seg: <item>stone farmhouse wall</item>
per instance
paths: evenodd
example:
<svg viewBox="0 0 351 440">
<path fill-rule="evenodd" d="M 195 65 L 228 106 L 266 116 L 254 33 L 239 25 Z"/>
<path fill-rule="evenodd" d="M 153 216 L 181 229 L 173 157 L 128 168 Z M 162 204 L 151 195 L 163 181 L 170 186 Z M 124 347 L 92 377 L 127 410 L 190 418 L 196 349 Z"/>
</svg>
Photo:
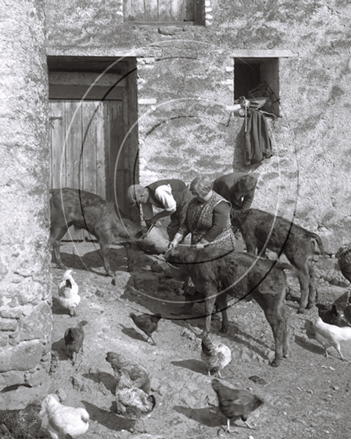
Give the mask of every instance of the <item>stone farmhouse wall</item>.
<svg viewBox="0 0 351 440">
<path fill-rule="evenodd" d="M 47 138 L 47 78 L 44 25 L 44 3 L 36 0 L 0 3 L 2 17 L 0 44 L 1 61 L 0 88 L 1 92 L 0 117 L 1 123 L 0 198 L 1 202 L 0 219 L 0 409 L 12 409 L 21 407 L 46 393 L 49 385 L 49 377 L 51 341 L 51 299 L 50 254 L 48 245 L 49 229 L 49 189 L 48 184 L 49 160 Z"/>
</svg>

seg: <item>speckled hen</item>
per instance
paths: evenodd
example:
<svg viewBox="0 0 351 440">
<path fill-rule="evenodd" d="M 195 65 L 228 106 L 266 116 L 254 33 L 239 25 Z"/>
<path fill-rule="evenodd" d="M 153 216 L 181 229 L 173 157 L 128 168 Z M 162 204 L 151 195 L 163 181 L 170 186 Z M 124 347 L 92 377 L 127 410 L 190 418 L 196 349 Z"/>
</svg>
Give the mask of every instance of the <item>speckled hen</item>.
<svg viewBox="0 0 351 440">
<path fill-rule="evenodd" d="M 139 388 L 134 386 L 127 371 L 122 369 L 119 381 L 115 391 L 116 404 L 117 408 L 117 414 L 136 421 L 141 419 L 145 433 L 145 426 L 143 417 L 148 416 L 153 410 L 155 408 L 156 402 L 154 395 L 149 395 Z"/>
<path fill-rule="evenodd" d="M 122 355 L 114 352 L 108 352 L 106 357 L 106 361 L 109 362 L 115 374 L 116 379 L 119 381 L 121 374 L 121 370 L 123 369 L 128 372 L 128 373 L 133 385 L 134 386 L 143 390 L 146 394 L 150 394 L 150 379 L 148 373 L 146 369 L 140 365 L 130 362 Z"/>
<path fill-rule="evenodd" d="M 231 359 L 231 351 L 229 347 L 222 343 L 218 341 L 209 333 L 205 331 L 201 332 L 195 331 L 197 330 L 188 324 L 189 329 L 196 335 L 202 339 L 201 348 L 202 346 L 201 359 L 206 365 L 208 371 L 208 375 L 216 375 L 221 378 L 221 374 L 220 372 L 224 367 L 230 363 Z"/>
</svg>

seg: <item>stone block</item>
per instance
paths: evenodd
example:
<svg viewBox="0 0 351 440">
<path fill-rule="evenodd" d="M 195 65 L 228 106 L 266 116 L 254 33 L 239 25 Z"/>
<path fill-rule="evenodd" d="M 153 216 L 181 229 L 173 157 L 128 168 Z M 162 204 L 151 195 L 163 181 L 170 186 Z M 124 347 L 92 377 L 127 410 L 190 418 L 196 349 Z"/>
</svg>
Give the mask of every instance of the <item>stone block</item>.
<svg viewBox="0 0 351 440">
<path fill-rule="evenodd" d="M 44 370 L 48 373 L 50 372 L 51 366 L 51 359 L 49 360 L 43 361 L 42 360 L 40 364 L 43 369 Z"/>
<path fill-rule="evenodd" d="M 0 261 L 0 276 L 1 278 L 5 277 L 5 276 L 8 272 L 8 270 L 6 266 L 5 266 L 1 260 Z"/>
<path fill-rule="evenodd" d="M 49 335 L 48 338 L 48 340 L 44 340 L 44 338 L 43 337 L 40 341 L 43 347 L 42 357 L 41 360 L 44 361 L 42 360 L 46 361 L 47 359 L 47 358 L 51 357 L 51 335 Z"/>
<path fill-rule="evenodd" d="M 44 290 L 46 291 L 41 283 L 30 278 L 25 278 L 20 284 L 16 286 L 17 295 L 16 295 L 19 305 L 25 305 L 29 303 L 34 304 L 38 304 L 41 299 Z"/>
<path fill-rule="evenodd" d="M 9 344 L 13 346 L 17 346 L 20 343 L 19 332 L 17 331 L 9 334 Z"/>
<path fill-rule="evenodd" d="M 18 324 L 16 319 L 14 319 L 0 318 L 0 331 L 14 331 L 18 328 L 17 327 Z"/>
<path fill-rule="evenodd" d="M 0 372 L 4 372 L 13 370 L 26 371 L 31 369 L 38 365 L 42 356 L 43 346 L 39 341 L 26 341 L 19 344 L 20 345 L 6 347 L 1 351 L 0 364 Z"/>
<path fill-rule="evenodd" d="M 41 385 L 36 387 L 20 386 L 13 390 L 5 392 L 0 394 L 0 410 L 5 410 L 22 409 L 28 404 L 36 400 L 42 400 L 48 393 L 50 383 L 49 380 L 49 376 L 47 376 L 47 380 Z"/>
<path fill-rule="evenodd" d="M 27 340 L 40 339 L 42 336 L 51 334 L 52 327 L 51 310 L 49 306 L 46 302 L 43 302 L 34 308 L 31 314 L 21 319 L 19 323 L 20 340 Z"/>
<path fill-rule="evenodd" d="M 24 382 L 31 387 L 41 386 L 44 382 L 45 384 L 47 380 L 47 373 L 43 367 L 39 366 L 34 369 L 28 372 L 24 372 Z"/>
<path fill-rule="evenodd" d="M 0 347 L 5 347 L 8 343 L 9 338 L 7 334 L 2 334 L 4 335 L 0 335 Z"/>
<path fill-rule="evenodd" d="M 5 308 L 1 310 L 0 311 L 0 316 L 1 318 L 18 319 L 22 316 L 22 308 L 20 307 L 16 307 L 18 308 Z"/>
<path fill-rule="evenodd" d="M 3 388 L 14 386 L 12 385 L 17 385 L 24 384 L 24 371 L 13 370 L 12 371 L 8 371 L 6 372 L 0 373 L 0 390 L 5 389 Z"/>
</svg>

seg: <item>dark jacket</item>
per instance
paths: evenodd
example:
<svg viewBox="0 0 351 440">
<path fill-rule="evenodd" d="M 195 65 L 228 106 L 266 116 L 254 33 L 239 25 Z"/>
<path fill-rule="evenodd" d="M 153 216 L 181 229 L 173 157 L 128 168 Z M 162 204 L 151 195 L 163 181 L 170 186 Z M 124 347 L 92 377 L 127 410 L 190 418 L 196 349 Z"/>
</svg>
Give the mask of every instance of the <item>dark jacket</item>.
<svg viewBox="0 0 351 440">
<path fill-rule="evenodd" d="M 171 216 L 171 221 L 167 228 L 167 232 L 170 240 L 172 240 L 179 228 L 179 226 L 185 222 L 187 210 L 188 205 L 193 196 L 186 184 L 182 180 L 176 179 L 164 179 L 153 183 L 147 186 L 151 194 L 153 201 L 158 208 L 164 209 L 164 207 L 156 198 L 155 200 L 154 194 L 157 188 L 162 185 L 170 185 L 172 189 L 172 195 L 176 203 L 176 211 Z M 152 211 L 152 206 L 150 203 L 149 207 Z"/>
<path fill-rule="evenodd" d="M 182 201 L 184 196 L 183 192 L 186 187 L 186 185 L 182 180 L 178 179 L 163 179 L 146 186 L 149 190 L 151 194 L 153 200 L 158 208 L 164 209 L 164 207 L 154 196 L 156 190 L 159 186 L 166 185 L 170 185 L 172 189 L 172 195 L 176 202 L 177 206 L 177 210 Z"/>
<path fill-rule="evenodd" d="M 239 193 L 238 187 L 238 183 L 241 178 L 249 173 L 241 172 L 234 172 L 218 177 L 213 183 L 213 190 L 219 194 L 227 200 L 231 202 L 233 209 L 240 210 L 245 210 L 250 208 L 253 201 L 256 187 L 250 191 L 243 193 Z M 251 176 L 255 178 L 257 184 L 257 176 L 250 173 Z"/>
<path fill-rule="evenodd" d="M 247 165 L 258 163 L 264 159 L 272 157 L 272 144 L 268 127 L 265 117 L 261 112 L 254 110 L 250 110 L 250 114 L 248 122 L 247 132 L 245 134 L 244 164 Z"/>
</svg>

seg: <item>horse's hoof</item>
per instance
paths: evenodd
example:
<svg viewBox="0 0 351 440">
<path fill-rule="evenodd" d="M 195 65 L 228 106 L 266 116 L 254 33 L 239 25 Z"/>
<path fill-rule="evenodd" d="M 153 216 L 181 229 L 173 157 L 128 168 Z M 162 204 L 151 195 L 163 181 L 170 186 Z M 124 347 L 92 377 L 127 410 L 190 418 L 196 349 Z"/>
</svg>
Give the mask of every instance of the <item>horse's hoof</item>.
<svg viewBox="0 0 351 440">
<path fill-rule="evenodd" d="M 280 358 L 277 359 L 276 357 L 270 364 L 270 366 L 274 367 L 278 367 L 280 364 L 282 359 Z"/>
<path fill-rule="evenodd" d="M 228 332 L 228 328 L 226 327 L 221 327 L 219 331 L 221 333 L 227 333 Z"/>
</svg>

